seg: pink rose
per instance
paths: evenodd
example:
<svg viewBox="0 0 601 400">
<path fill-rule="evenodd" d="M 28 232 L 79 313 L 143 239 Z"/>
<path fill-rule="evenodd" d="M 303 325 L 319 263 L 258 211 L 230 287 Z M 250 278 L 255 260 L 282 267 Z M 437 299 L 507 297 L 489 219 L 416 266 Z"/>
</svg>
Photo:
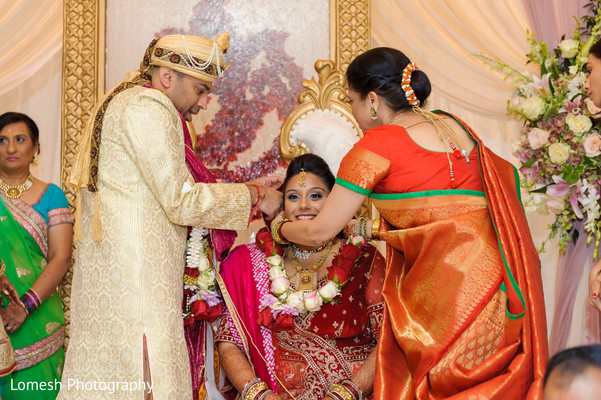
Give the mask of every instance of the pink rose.
<svg viewBox="0 0 601 400">
<path fill-rule="evenodd" d="M 585 152 L 588 157 L 595 157 L 601 155 L 601 136 L 595 133 L 587 136 L 583 144 Z"/>
<path fill-rule="evenodd" d="M 534 128 L 529 131 L 527 135 L 530 146 L 534 150 L 539 149 L 548 143 L 549 133 L 548 131 L 538 128 Z"/>
</svg>

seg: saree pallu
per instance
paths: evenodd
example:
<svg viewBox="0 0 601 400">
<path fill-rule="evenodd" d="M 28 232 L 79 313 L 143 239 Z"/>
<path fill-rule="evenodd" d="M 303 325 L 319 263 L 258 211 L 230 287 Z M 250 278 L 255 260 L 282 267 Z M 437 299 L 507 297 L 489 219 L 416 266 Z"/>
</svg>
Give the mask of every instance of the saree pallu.
<svg viewBox="0 0 601 400">
<path fill-rule="evenodd" d="M 265 261 L 265 254 L 255 245 L 237 246 L 223 265 L 219 281 L 227 307 L 215 340 L 235 343 L 247 357 L 257 376 L 267 383 L 269 387 L 285 399 L 290 399 L 290 393 L 297 399 L 321 399 L 331 384 L 351 377 L 375 348 L 382 319 L 381 283 L 384 273 L 383 259 L 372 245 L 368 247 L 367 256 L 353 271 L 353 279 L 343 287 L 339 304 L 324 304 L 318 311 L 294 318 L 294 327 L 290 330 L 273 332 L 257 323 L 257 318 L 262 308 L 261 300 L 269 291 L 269 267 Z M 368 305 L 365 293 L 372 289 L 380 300 Z M 380 282 L 375 289 L 374 281 Z"/>
<path fill-rule="evenodd" d="M 503 262 L 484 196 L 478 192 L 459 194 L 455 190 L 453 195 L 429 196 L 390 200 L 373 200 L 387 224 L 383 228 L 381 236 L 391 248 L 387 258 L 387 270 L 383 293 L 387 307 L 378 351 L 377 398 L 430 399 L 457 398 L 482 398 L 493 399 L 524 398 L 532 381 L 532 360 L 523 353 L 531 334 L 529 316 L 521 318 L 505 310 L 507 295 L 501 285 L 503 281 Z"/>
<path fill-rule="evenodd" d="M 64 357 L 63 345 L 65 320 L 59 295 L 56 290 L 32 315 L 28 316 L 17 331 L 9 335 L 17 363 L 16 372 L 3 379 L 3 399 L 54 399 L 58 393 Z M 7 277 L 20 295 L 28 291 L 46 266 L 47 242 L 48 225 L 42 216 L 27 204 L 19 200 L 8 200 L 0 195 L 0 257 L 5 261 Z M 59 214 L 66 210 L 58 209 L 50 211 L 56 213 L 55 218 L 65 218 Z M 22 390 L 28 383 L 33 390 Z"/>
</svg>

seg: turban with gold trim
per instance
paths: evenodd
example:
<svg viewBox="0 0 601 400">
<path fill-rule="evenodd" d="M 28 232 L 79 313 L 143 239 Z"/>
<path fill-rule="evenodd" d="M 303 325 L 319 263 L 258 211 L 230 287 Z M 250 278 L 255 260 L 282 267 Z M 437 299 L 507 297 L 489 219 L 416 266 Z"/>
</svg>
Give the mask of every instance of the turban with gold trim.
<svg viewBox="0 0 601 400">
<path fill-rule="evenodd" d="M 183 73 L 208 82 L 212 82 L 223 75 L 223 71 L 230 65 L 224 65 L 224 61 L 223 54 L 226 53 L 229 46 L 229 34 L 225 31 L 214 40 L 207 39 L 199 36 L 185 35 L 170 35 L 164 36 L 158 39 L 153 49 L 151 49 L 149 65 L 168 67 L 179 72 Z"/>
</svg>

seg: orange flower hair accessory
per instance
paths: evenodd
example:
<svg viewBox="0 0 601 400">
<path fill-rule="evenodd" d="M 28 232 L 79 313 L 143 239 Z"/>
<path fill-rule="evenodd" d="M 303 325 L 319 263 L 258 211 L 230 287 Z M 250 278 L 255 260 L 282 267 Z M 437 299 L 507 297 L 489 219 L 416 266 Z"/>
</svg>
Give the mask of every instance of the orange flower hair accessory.
<svg viewBox="0 0 601 400">
<path fill-rule="evenodd" d="M 404 69 L 402 73 L 402 79 L 401 86 L 405 93 L 405 96 L 410 106 L 419 107 L 420 102 L 417 98 L 413 89 L 411 85 L 411 74 L 419 68 L 413 63 L 408 63 Z"/>
</svg>

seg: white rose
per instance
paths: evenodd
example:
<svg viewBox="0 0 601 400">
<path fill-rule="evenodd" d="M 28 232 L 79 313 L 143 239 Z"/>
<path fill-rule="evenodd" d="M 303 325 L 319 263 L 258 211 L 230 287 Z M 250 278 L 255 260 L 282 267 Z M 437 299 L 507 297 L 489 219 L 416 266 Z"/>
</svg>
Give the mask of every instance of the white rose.
<svg viewBox="0 0 601 400">
<path fill-rule="evenodd" d="M 319 310 L 323 303 L 323 300 L 319 293 L 315 291 L 308 295 L 304 297 L 304 304 L 306 309 L 310 312 Z"/>
<path fill-rule="evenodd" d="M 277 254 L 266 258 L 266 262 L 270 265 L 275 266 L 282 266 L 282 257 L 279 255 Z"/>
<path fill-rule="evenodd" d="M 286 302 L 287 305 L 297 308 L 300 311 L 302 311 L 304 307 L 303 296 L 303 292 L 298 291 L 300 292 L 297 292 L 291 293 Z"/>
<path fill-rule="evenodd" d="M 549 212 L 556 214 L 560 214 L 563 210 L 565 206 L 565 201 L 563 198 L 551 196 L 547 196 L 547 208 Z"/>
<path fill-rule="evenodd" d="M 601 155 L 601 136 L 595 133 L 595 134 L 588 135 L 583 144 L 585 152 L 588 157 L 595 157 Z"/>
<path fill-rule="evenodd" d="M 565 39 L 567 40 L 562 40 L 558 45 L 557 47 L 561 50 L 562 56 L 562 57 L 566 59 L 575 57 L 578 53 L 579 41 L 572 39 Z"/>
<path fill-rule="evenodd" d="M 521 111 L 527 119 L 534 120 L 544 112 L 545 106 L 543 99 L 538 96 L 535 95 L 528 97 L 522 101 L 520 105 Z"/>
<path fill-rule="evenodd" d="M 207 257 L 206 256 L 204 257 L 199 257 L 198 262 L 198 267 L 199 271 L 205 271 L 210 269 L 211 267 L 210 263 Z"/>
<path fill-rule="evenodd" d="M 270 268 L 269 275 L 270 280 L 272 281 L 280 277 L 287 277 L 286 273 L 285 272 L 282 268 L 278 268 L 276 267 L 274 268 Z"/>
<path fill-rule="evenodd" d="M 355 247 L 360 247 L 360 245 L 366 240 L 361 236 L 353 236 L 351 240 L 351 244 L 357 246 Z"/>
<path fill-rule="evenodd" d="M 572 132 L 577 135 L 581 135 L 585 132 L 588 132 L 592 126 L 592 122 L 589 117 L 581 114 L 577 115 L 570 113 L 569 112 L 565 119 L 566 123 Z"/>
<path fill-rule="evenodd" d="M 548 131 L 538 128 L 534 128 L 529 131 L 527 135 L 529 143 L 532 149 L 536 150 L 542 147 L 548 143 L 549 133 Z"/>
<path fill-rule="evenodd" d="M 271 291 L 276 294 L 279 295 L 283 293 L 288 289 L 289 285 L 289 279 L 286 277 L 282 277 L 275 278 L 272 282 L 271 287 Z"/>
<path fill-rule="evenodd" d="M 570 147 L 563 143 L 554 143 L 549 146 L 548 151 L 549 156 L 552 162 L 556 164 L 560 165 L 566 162 L 569 156 L 570 151 Z"/>
<path fill-rule="evenodd" d="M 199 287 L 203 290 L 208 290 L 210 286 L 214 285 L 214 274 L 212 273 L 201 273 L 198 277 L 198 278 L 197 282 Z"/>
<path fill-rule="evenodd" d="M 329 282 L 318 290 L 319 294 L 324 298 L 328 300 L 330 300 L 337 296 L 340 292 L 338 285 L 334 282 L 333 281 L 329 281 Z"/>
<path fill-rule="evenodd" d="M 509 107 L 507 108 L 514 109 L 519 109 L 522 101 L 524 98 L 521 96 L 517 94 L 514 94 L 511 98 L 509 102 Z"/>
<path fill-rule="evenodd" d="M 542 213 L 546 213 L 546 211 L 544 199 L 545 195 L 538 193 L 532 193 L 524 205 L 526 212 L 530 213 L 537 212 Z"/>
</svg>

